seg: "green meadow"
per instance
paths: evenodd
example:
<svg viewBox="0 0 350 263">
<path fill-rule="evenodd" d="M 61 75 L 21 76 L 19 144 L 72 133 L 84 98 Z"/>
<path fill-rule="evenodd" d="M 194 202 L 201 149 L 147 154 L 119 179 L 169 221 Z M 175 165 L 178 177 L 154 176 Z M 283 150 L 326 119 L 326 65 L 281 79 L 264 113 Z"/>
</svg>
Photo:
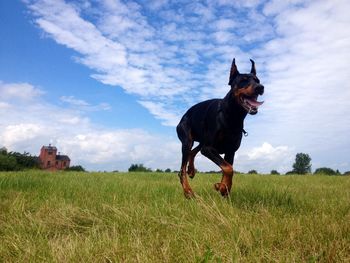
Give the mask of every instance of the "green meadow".
<svg viewBox="0 0 350 263">
<path fill-rule="evenodd" d="M 198 174 L 190 183 L 196 193 L 196 199 L 185 200 L 177 175 L 173 173 L 88 173 L 27 171 L 0 173 L 0 262 L 350 262 L 350 176 L 246 175 L 235 175 L 233 188 L 229 198 L 223 199 L 213 188 L 213 184 L 220 180 L 221 174 Z"/>
</svg>

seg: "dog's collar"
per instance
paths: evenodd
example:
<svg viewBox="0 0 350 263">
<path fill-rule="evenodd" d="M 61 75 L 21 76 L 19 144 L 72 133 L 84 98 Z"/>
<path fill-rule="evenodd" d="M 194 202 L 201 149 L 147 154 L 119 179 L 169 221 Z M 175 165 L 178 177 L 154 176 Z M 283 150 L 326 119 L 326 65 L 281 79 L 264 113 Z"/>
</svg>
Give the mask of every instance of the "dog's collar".
<svg viewBox="0 0 350 263">
<path fill-rule="evenodd" d="M 245 137 L 249 136 L 248 135 L 248 131 L 247 133 L 243 127 L 242 130 L 242 131 Z"/>
</svg>

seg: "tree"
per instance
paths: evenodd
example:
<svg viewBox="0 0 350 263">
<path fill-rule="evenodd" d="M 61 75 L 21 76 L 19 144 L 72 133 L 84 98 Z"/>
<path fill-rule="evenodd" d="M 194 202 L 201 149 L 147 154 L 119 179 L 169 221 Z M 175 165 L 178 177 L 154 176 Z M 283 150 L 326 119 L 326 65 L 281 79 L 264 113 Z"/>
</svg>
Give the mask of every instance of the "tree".
<svg viewBox="0 0 350 263">
<path fill-rule="evenodd" d="M 0 154 L 0 171 L 14 171 L 19 170 L 19 168 L 15 157 L 3 154 Z"/>
<path fill-rule="evenodd" d="M 133 164 L 129 167 L 128 171 L 131 172 L 150 172 L 153 171 L 149 168 L 144 167 L 144 165 L 142 164 Z"/>
<path fill-rule="evenodd" d="M 0 154 L 7 155 L 8 152 L 6 147 L 1 147 L 0 150 Z"/>
<path fill-rule="evenodd" d="M 165 171 L 165 172 L 170 173 L 171 171 L 170 167 L 169 169 L 168 167 Z"/>
<path fill-rule="evenodd" d="M 27 151 L 22 154 L 18 152 L 11 152 L 7 154 L 14 157 L 15 157 L 18 165 L 20 169 L 30 169 L 39 168 L 39 166 L 38 157 L 30 155 Z"/>
<path fill-rule="evenodd" d="M 33 169 L 38 168 L 39 164 L 38 163 L 38 158 L 35 156 L 31 156 L 27 151 L 22 154 L 18 152 L 8 152 L 6 148 L 2 147 L 1 149 L 0 147 L 0 170 L 5 171 L 12 171 L 16 170 Z"/>
<path fill-rule="evenodd" d="M 280 173 L 276 170 L 271 170 L 270 174 L 273 175 L 279 175 Z"/>
<path fill-rule="evenodd" d="M 322 168 L 317 168 L 314 173 L 315 174 L 333 175 L 336 175 L 337 173 L 337 172 L 330 168 L 324 167 L 320 167 Z"/>
<path fill-rule="evenodd" d="M 259 173 L 255 170 L 252 170 L 248 171 L 248 174 L 257 174 Z"/>
<path fill-rule="evenodd" d="M 311 171 L 311 158 L 308 154 L 302 153 L 297 153 L 296 155 L 295 162 L 293 165 L 293 172 L 299 174 L 303 174 L 310 173 Z"/>
</svg>

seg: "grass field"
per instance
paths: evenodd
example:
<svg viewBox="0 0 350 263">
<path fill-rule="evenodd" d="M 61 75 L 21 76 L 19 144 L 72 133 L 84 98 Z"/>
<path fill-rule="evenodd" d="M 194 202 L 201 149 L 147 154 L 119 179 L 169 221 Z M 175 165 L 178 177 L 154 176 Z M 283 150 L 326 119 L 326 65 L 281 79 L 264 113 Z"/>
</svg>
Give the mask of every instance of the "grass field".
<svg viewBox="0 0 350 263">
<path fill-rule="evenodd" d="M 27 172 L 0 173 L 0 262 L 7 262 L 350 262 L 350 177 L 333 176 L 288 176 L 236 175 L 230 198 L 224 200 L 213 188 L 213 184 L 220 179 L 220 175 L 197 174 L 195 179 L 190 182 L 198 196 L 193 200 L 185 200 L 176 174 L 163 173 L 51 173 L 36 171 Z"/>
</svg>

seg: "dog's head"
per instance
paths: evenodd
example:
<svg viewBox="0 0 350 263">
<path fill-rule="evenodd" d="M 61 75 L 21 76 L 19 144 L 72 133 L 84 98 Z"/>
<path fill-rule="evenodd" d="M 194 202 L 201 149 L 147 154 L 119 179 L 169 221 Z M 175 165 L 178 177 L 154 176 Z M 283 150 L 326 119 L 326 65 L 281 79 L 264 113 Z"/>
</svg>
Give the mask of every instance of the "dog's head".
<svg viewBox="0 0 350 263">
<path fill-rule="evenodd" d="M 260 84 L 260 81 L 256 75 L 255 64 L 253 60 L 250 60 L 252 64 L 251 68 L 251 72 L 248 74 L 240 74 L 235 63 L 235 59 L 233 59 L 230 72 L 230 78 L 228 83 L 231 87 L 232 92 L 233 96 L 237 103 L 245 109 L 249 114 L 253 115 L 258 112 L 258 107 L 264 103 L 257 101 L 258 96 L 264 94 L 264 86 Z"/>
</svg>

